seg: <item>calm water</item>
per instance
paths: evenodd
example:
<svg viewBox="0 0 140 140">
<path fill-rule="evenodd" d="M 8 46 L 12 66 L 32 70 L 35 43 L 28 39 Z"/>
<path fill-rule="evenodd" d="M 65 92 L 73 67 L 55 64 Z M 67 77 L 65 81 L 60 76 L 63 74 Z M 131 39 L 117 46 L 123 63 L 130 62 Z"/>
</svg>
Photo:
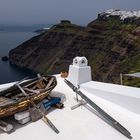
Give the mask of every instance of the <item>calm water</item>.
<svg viewBox="0 0 140 140">
<path fill-rule="evenodd" d="M 27 76 L 30 76 L 34 74 L 34 73 L 28 70 L 24 70 L 10 65 L 9 62 L 5 62 L 1 61 L 1 57 L 6 55 L 7 56 L 8 56 L 8 52 L 13 48 L 14 48 L 23 42 L 27 40 L 36 35 L 36 33 L 27 31 L 26 32 L 22 31 L 15 31 L 17 32 L 11 31 L 0 31 L 0 84 L 10 82 L 17 80 L 19 80 Z"/>
</svg>

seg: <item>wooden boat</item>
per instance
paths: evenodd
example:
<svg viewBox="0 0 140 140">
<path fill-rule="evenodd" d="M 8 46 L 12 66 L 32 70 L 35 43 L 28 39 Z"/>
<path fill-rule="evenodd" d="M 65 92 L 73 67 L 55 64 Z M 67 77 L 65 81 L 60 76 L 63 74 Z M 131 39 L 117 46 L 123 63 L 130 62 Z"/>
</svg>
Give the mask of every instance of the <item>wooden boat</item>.
<svg viewBox="0 0 140 140">
<path fill-rule="evenodd" d="M 18 112 L 24 111 L 25 110 L 29 108 L 29 106 L 32 106 L 31 101 L 35 103 L 38 103 L 48 96 L 49 93 L 53 90 L 57 83 L 56 78 L 53 76 L 45 76 L 39 78 L 37 77 L 32 79 L 28 79 L 21 82 L 19 82 L 12 86 L 7 89 L 0 92 L 0 118 L 1 118 L 13 115 Z M 24 95 L 22 91 L 17 85 L 17 84 L 21 86 L 24 91 L 29 95 L 27 96 Z"/>
</svg>

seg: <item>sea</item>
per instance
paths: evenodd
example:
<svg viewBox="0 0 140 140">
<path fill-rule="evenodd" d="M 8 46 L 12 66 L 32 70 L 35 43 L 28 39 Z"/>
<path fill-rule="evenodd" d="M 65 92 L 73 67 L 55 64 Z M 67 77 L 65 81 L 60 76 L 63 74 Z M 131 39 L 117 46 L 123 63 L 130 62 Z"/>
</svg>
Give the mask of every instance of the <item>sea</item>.
<svg viewBox="0 0 140 140">
<path fill-rule="evenodd" d="M 27 40 L 37 35 L 31 28 L 31 31 L 28 27 L 28 31 L 26 28 L 20 27 L 22 28 L 14 26 L 14 28 L 0 28 L 0 84 L 8 83 L 11 82 L 20 80 L 26 77 L 31 77 L 35 75 L 36 73 L 30 70 L 24 69 L 14 66 L 9 63 L 9 61 L 5 62 L 4 63 L 1 59 L 1 57 L 6 56 L 8 56 L 9 51 L 14 48 L 16 47 Z"/>
</svg>

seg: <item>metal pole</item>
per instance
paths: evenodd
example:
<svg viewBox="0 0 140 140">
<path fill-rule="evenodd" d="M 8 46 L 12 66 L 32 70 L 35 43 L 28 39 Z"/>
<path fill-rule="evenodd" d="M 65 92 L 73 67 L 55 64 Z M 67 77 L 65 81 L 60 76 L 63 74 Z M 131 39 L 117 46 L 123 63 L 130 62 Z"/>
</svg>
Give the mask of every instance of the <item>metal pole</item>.
<svg viewBox="0 0 140 140">
<path fill-rule="evenodd" d="M 122 86 L 123 84 L 123 75 L 124 74 L 120 73 L 120 82 Z"/>
</svg>

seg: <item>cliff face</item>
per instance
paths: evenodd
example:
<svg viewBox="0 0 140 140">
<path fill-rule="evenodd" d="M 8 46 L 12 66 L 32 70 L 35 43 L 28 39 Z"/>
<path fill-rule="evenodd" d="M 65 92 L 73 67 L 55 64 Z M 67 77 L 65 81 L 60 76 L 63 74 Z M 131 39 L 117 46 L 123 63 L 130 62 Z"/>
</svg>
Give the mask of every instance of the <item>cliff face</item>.
<svg viewBox="0 0 140 140">
<path fill-rule="evenodd" d="M 140 28 L 139 24 L 135 23 L 123 22 L 116 18 L 110 18 L 105 20 L 103 19 L 98 19 L 88 24 L 87 27 L 83 28 L 79 26 L 68 23 L 61 23 L 52 27 L 51 29 L 44 33 L 31 39 L 12 50 L 9 53 L 10 62 L 21 67 L 26 67 L 33 70 L 44 73 L 48 73 L 52 74 L 67 70 L 69 65 L 72 61 L 75 56 L 86 56 L 89 61 L 89 64 L 92 68 L 92 76 L 94 80 L 102 81 L 107 82 L 119 83 L 119 73 L 127 73 L 136 72 L 140 71 Z"/>
<path fill-rule="evenodd" d="M 56 73 L 61 70 L 63 69 L 61 68 L 54 69 L 53 67 L 59 65 L 60 61 L 60 58 L 64 53 L 71 40 L 74 38 L 77 33 L 83 29 L 82 27 L 66 22 L 67 23 L 63 22 L 59 24 L 54 26 L 50 29 L 44 33 L 35 37 L 34 37 L 27 41 L 22 44 L 9 52 L 9 58 L 11 63 L 21 67 L 25 67 L 42 73 Z"/>
</svg>

